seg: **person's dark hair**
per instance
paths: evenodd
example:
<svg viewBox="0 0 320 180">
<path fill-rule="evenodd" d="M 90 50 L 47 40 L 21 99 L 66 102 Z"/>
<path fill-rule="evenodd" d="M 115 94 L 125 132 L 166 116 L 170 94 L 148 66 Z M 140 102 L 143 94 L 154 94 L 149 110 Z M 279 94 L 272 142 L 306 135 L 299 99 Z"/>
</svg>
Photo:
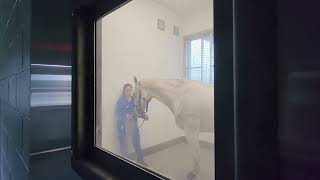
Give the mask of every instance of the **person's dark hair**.
<svg viewBox="0 0 320 180">
<path fill-rule="evenodd" d="M 122 92 L 122 96 L 125 96 L 125 91 L 127 87 L 129 87 L 133 88 L 133 86 L 129 83 L 125 83 L 127 84 L 124 84 Z"/>
</svg>

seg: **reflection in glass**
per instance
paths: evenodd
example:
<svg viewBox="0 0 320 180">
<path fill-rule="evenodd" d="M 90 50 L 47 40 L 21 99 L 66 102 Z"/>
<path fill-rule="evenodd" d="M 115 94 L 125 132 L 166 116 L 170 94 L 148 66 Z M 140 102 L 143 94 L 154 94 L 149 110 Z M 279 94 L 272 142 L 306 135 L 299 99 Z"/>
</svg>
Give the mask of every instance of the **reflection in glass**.
<svg viewBox="0 0 320 180">
<path fill-rule="evenodd" d="M 214 173 L 213 98 L 214 79 L 213 40 L 213 0 L 186 1 L 180 6 L 181 1 L 175 0 L 133 0 L 115 11 L 96 21 L 96 113 L 96 135 L 95 140 L 96 146 L 128 160 L 139 164 L 173 179 L 214 179 Z M 159 18 L 166 24 L 162 30 L 158 28 Z"/>
<path fill-rule="evenodd" d="M 32 69 L 31 80 L 31 106 L 35 107 L 48 106 L 46 107 L 52 106 L 71 105 L 71 66 L 59 65 L 35 64 L 31 64 Z"/>
</svg>

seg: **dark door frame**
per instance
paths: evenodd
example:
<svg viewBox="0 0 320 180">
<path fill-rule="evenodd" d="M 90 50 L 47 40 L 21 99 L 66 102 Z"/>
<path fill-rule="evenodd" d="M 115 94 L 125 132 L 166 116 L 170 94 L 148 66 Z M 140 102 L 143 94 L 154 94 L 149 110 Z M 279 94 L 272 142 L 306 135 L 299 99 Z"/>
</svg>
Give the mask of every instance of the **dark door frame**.
<svg viewBox="0 0 320 180">
<path fill-rule="evenodd" d="M 277 105 L 276 101 L 277 95 L 277 64 L 276 57 L 277 51 L 276 40 L 277 36 L 276 17 L 276 0 L 263 1 L 247 0 L 214 0 L 215 85 L 215 175 L 217 180 L 252 180 L 277 179 Z M 94 146 L 94 137 L 95 133 L 94 122 L 94 38 L 94 28 L 96 19 L 124 4 L 126 0 L 98 0 L 73 10 L 73 55 L 72 59 L 73 71 L 72 104 L 72 167 L 79 175 L 86 179 L 108 179 L 112 177 L 118 179 L 166 179 L 166 177 L 134 164 L 128 163 L 115 154 L 105 152 Z"/>
</svg>

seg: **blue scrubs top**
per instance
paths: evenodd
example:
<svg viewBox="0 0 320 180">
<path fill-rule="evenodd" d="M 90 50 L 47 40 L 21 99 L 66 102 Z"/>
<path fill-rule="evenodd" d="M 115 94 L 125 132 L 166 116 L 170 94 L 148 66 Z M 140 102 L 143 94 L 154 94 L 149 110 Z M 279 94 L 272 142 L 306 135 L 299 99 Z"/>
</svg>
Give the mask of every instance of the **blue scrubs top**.
<svg viewBox="0 0 320 180">
<path fill-rule="evenodd" d="M 127 121 L 126 115 L 129 114 L 133 114 L 134 116 L 133 118 L 137 121 L 137 116 L 135 116 L 135 111 L 134 101 L 133 99 L 129 102 L 126 97 L 122 96 L 118 99 L 116 106 L 116 114 L 117 126 L 119 135 L 125 135 L 126 133 L 126 119 Z"/>
</svg>

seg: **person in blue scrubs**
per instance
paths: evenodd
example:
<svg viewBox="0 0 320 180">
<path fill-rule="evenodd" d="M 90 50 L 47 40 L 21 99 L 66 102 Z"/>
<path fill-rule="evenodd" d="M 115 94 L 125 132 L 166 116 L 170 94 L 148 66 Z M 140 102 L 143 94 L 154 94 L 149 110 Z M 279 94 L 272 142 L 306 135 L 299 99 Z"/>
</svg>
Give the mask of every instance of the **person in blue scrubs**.
<svg viewBox="0 0 320 180">
<path fill-rule="evenodd" d="M 136 113 L 135 112 L 135 108 L 133 96 L 133 88 L 131 84 L 125 84 L 123 87 L 122 94 L 118 100 L 116 104 L 116 118 L 117 124 L 118 138 L 120 147 L 120 151 L 123 156 L 129 159 L 128 154 L 128 148 L 126 139 L 127 131 L 127 127 L 128 121 L 131 121 L 131 124 L 133 124 L 132 129 L 132 135 L 131 139 L 135 152 L 137 158 L 137 162 L 145 166 L 147 166 L 143 158 L 140 141 L 140 134 L 138 124 L 138 117 Z M 147 118 L 146 114 L 145 116 L 144 114 L 143 118 Z"/>
</svg>

